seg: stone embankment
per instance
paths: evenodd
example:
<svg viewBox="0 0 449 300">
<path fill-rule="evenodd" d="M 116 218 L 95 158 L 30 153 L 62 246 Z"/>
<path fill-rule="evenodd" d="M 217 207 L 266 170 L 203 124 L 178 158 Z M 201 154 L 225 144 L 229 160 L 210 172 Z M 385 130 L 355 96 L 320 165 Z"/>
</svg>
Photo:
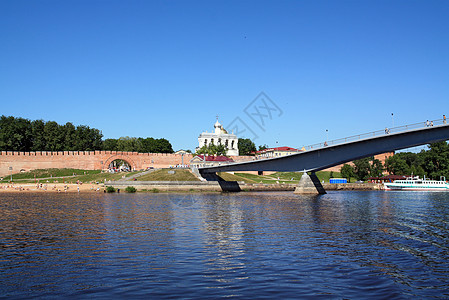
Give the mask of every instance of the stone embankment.
<svg viewBox="0 0 449 300">
<path fill-rule="evenodd" d="M 133 186 L 139 191 L 145 190 L 150 191 L 156 189 L 160 191 L 214 191 L 218 192 L 223 191 L 218 181 L 184 181 L 180 182 L 172 181 L 135 181 L 131 182 L 127 181 L 115 181 L 113 182 L 106 182 L 104 186 L 112 186 L 116 188 L 124 189 L 128 186 Z M 294 191 L 296 187 L 296 184 L 266 184 L 260 183 L 250 184 L 242 182 L 237 182 L 242 191 Z M 326 183 L 322 185 L 326 191 L 337 190 L 356 190 L 360 191 L 367 190 L 382 190 L 382 184 L 376 183 L 360 183 L 332 184 Z"/>
<path fill-rule="evenodd" d="M 361 191 L 366 190 L 382 190 L 383 188 L 383 184 L 381 183 L 356 183 L 336 184 L 324 183 L 323 186 L 325 190 L 357 190 Z"/>
</svg>

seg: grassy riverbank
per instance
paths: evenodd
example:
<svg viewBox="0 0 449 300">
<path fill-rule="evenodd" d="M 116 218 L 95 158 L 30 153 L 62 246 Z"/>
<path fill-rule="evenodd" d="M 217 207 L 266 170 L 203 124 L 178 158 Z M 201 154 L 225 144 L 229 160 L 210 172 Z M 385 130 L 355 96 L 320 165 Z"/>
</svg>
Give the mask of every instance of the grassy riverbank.
<svg viewBox="0 0 449 300">
<path fill-rule="evenodd" d="M 13 174 L 12 178 L 13 182 L 22 183 L 34 183 L 38 181 L 42 183 L 74 183 L 78 181 L 86 183 L 102 183 L 112 181 L 120 181 L 126 179 L 127 177 L 134 176 L 136 181 L 174 181 L 178 182 L 185 181 L 198 181 L 200 180 L 187 169 L 163 169 L 155 170 L 151 173 L 138 171 L 139 172 L 131 172 L 111 173 L 98 170 L 62 169 L 40 169 L 28 172 Z M 269 175 L 257 175 L 237 172 L 231 173 L 222 172 L 217 174 L 225 180 L 243 182 L 249 184 L 297 184 L 302 176 L 303 172 L 279 172 Z M 317 176 L 320 181 L 329 182 L 331 176 L 337 178 L 342 176 L 337 172 L 318 171 Z M 5 176 L 0 183 L 6 183 L 10 181 L 10 176 Z"/>
<path fill-rule="evenodd" d="M 303 172 L 277 172 L 273 174 L 269 175 L 257 175 L 237 172 L 233 174 L 227 173 L 219 173 L 219 176 L 228 181 L 243 181 L 246 183 L 253 183 L 276 184 L 298 184 L 302 176 Z M 316 173 L 318 178 L 320 181 L 328 182 L 332 175 L 334 178 L 339 178 L 341 175 L 337 172 L 320 171 Z"/>
<path fill-rule="evenodd" d="M 200 180 L 187 169 L 159 169 L 161 170 L 156 170 L 148 174 L 143 175 L 136 178 L 136 180 L 141 181 L 198 181 Z"/>
<path fill-rule="evenodd" d="M 119 180 L 140 172 L 131 172 L 115 173 L 103 172 L 100 170 L 91 170 L 69 169 L 37 169 L 29 172 L 17 173 L 12 175 L 13 182 L 22 183 L 33 183 L 38 181 L 44 183 L 60 183 L 65 182 L 65 183 L 81 181 L 82 182 L 102 182 L 112 180 Z M 0 183 L 5 183 L 10 182 L 11 176 L 4 176 Z"/>
</svg>

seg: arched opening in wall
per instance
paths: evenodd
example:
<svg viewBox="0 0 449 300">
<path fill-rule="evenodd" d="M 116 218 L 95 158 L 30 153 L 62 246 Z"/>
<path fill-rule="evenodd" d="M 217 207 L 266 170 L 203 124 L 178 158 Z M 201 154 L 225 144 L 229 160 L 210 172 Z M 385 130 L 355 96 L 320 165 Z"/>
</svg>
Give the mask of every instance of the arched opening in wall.
<svg viewBox="0 0 449 300">
<path fill-rule="evenodd" d="M 113 173 L 120 172 L 128 172 L 132 171 L 132 167 L 130 163 L 125 160 L 121 159 L 115 159 L 109 163 L 108 168 L 109 172 Z"/>
</svg>

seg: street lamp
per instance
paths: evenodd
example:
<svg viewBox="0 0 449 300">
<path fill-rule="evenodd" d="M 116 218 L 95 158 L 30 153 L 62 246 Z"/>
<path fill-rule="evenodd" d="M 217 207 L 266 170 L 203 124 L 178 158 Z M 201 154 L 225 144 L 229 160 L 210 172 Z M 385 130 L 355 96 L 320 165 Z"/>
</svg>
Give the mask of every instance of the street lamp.
<svg viewBox="0 0 449 300">
<path fill-rule="evenodd" d="M 326 141 L 328 141 L 328 129 L 326 129 Z"/>
<path fill-rule="evenodd" d="M 394 128 L 394 115 L 395 114 L 391 113 L 392 121 L 392 128 Z"/>
</svg>

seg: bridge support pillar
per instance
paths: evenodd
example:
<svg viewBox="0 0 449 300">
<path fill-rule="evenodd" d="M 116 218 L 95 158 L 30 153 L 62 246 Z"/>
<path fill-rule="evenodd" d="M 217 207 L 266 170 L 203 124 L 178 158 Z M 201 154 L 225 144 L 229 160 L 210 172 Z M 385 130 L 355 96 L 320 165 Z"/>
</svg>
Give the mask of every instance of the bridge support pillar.
<svg viewBox="0 0 449 300">
<path fill-rule="evenodd" d="M 224 192 L 239 192 L 242 190 L 241 189 L 237 181 L 227 181 L 223 179 L 214 172 L 212 173 L 201 173 L 201 171 L 199 172 L 202 177 L 208 181 L 217 181 Z"/>
<path fill-rule="evenodd" d="M 299 182 L 299 183 L 294 192 L 296 194 L 326 194 L 326 192 L 319 180 L 314 172 L 310 173 L 310 177 L 305 171 Z"/>
</svg>

